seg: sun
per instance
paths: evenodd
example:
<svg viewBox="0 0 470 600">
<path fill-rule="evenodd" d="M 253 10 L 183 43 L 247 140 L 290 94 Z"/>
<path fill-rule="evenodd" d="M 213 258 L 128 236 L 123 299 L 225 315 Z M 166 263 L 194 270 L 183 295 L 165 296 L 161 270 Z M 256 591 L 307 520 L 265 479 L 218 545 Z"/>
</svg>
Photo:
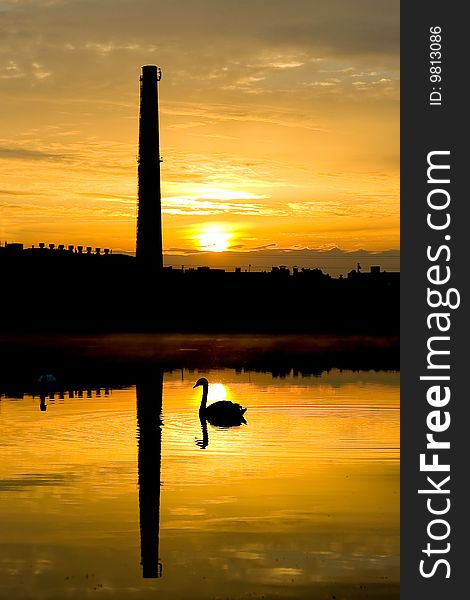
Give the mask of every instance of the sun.
<svg viewBox="0 0 470 600">
<path fill-rule="evenodd" d="M 197 237 L 200 249 L 203 250 L 213 252 L 222 252 L 227 250 L 230 245 L 231 234 L 219 227 L 210 227 L 201 232 Z"/>
<path fill-rule="evenodd" d="M 214 383 L 209 386 L 208 395 L 208 400 L 212 402 L 226 400 L 227 396 L 227 389 L 225 385 L 221 383 Z"/>
</svg>

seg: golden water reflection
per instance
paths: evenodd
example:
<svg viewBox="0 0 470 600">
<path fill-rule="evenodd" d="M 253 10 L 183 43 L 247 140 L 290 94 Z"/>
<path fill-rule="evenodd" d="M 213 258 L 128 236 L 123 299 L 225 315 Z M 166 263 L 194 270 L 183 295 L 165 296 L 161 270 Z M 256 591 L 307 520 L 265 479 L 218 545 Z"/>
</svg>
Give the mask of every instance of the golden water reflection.
<svg viewBox="0 0 470 600">
<path fill-rule="evenodd" d="M 395 373 L 357 373 L 332 371 L 319 377 L 288 376 L 274 379 L 272 375 L 221 370 L 204 373 L 181 371 L 164 375 L 160 461 L 159 417 L 151 403 L 159 403 L 159 375 L 145 382 L 143 406 L 151 416 L 141 412 L 137 437 L 136 388 L 114 390 L 110 396 L 68 397 L 48 401 L 47 411 L 40 411 L 39 398 L 1 399 L 0 418 L 2 424 L 0 476 L 0 598 L 80 598 L 93 592 L 112 598 L 159 597 L 167 599 L 271 597 L 313 598 L 345 593 L 350 598 L 398 597 L 399 509 L 399 376 Z M 199 415 L 200 388 L 191 389 L 199 376 L 206 376 L 213 385 L 213 401 L 226 398 L 247 407 L 247 425 L 226 429 L 208 426 L 208 444 L 203 450 L 194 443 L 202 437 Z M 163 565 L 162 578 L 142 579 L 141 541 Z M 154 418 L 154 426 L 146 434 L 141 425 Z"/>
</svg>

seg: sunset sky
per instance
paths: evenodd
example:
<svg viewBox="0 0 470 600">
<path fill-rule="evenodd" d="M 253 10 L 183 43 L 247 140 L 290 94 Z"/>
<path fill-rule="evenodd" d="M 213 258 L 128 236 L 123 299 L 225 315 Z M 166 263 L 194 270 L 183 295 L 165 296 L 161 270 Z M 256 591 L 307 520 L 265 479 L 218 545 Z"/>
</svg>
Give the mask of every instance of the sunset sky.
<svg viewBox="0 0 470 600">
<path fill-rule="evenodd" d="M 142 64 L 158 64 L 164 72 L 160 87 L 164 249 L 171 254 L 209 250 L 309 249 L 388 250 L 399 248 L 399 0 L 49 0 L 0 0 L 0 95 L 2 99 L 0 142 L 0 238 L 2 242 L 83 244 L 130 252 L 135 249 L 139 77 Z"/>
</svg>

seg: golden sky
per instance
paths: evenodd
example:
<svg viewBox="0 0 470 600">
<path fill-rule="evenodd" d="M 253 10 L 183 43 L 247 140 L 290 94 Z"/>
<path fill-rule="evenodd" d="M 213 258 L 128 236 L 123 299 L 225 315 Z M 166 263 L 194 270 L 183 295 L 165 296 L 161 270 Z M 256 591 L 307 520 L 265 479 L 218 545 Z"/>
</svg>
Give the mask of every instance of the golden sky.
<svg viewBox="0 0 470 600">
<path fill-rule="evenodd" d="M 164 248 L 169 253 L 203 250 L 305 249 L 386 250 L 399 248 L 399 0 L 249 0 L 0 0 L 0 19 L 3 31 L 0 52 L 0 93 L 2 100 L 0 140 L 0 241 L 5 242 L 83 244 L 130 252 L 135 250 L 136 166 L 140 66 L 158 63 L 164 72 L 160 87 Z"/>
</svg>

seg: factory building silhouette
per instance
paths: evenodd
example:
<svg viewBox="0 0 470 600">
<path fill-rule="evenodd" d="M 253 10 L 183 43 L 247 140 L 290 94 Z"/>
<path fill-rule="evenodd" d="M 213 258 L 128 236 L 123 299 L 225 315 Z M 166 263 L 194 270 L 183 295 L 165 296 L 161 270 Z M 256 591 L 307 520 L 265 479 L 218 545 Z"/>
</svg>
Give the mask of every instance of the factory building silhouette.
<svg viewBox="0 0 470 600">
<path fill-rule="evenodd" d="M 138 160 L 138 202 L 136 236 L 136 256 L 113 253 L 110 248 L 41 243 L 31 248 L 15 243 L 0 245 L 0 267 L 7 292 L 3 294 L 5 309 L 0 314 L 0 326 L 7 330 L 94 331 L 254 332 L 399 333 L 399 273 L 388 273 L 375 266 L 366 274 L 359 266 L 345 277 L 333 278 L 319 269 L 273 266 L 271 271 L 228 271 L 206 267 L 176 269 L 163 266 L 159 123 L 159 86 L 161 71 L 157 65 L 142 66 L 140 81 L 139 143 Z"/>
</svg>

